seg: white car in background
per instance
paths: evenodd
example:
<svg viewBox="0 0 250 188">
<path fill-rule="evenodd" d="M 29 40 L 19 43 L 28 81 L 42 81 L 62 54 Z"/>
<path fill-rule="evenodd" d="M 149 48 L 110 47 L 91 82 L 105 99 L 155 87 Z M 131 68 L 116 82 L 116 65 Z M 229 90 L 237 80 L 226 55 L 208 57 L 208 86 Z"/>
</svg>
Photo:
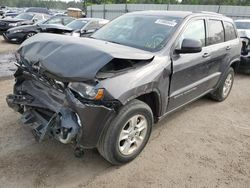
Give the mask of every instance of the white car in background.
<svg viewBox="0 0 250 188">
<path fill-rule="evenodd" d="M 250 39 L 250 19 L 244 19 L 240 20 L 235 20 L 235 24 L 237 28 L 237 30 L 239 34 L 240 37 L 246 37 Z"/>
<path fill-rule="evenodd" d="M 242 41 L 241 56 L 241 61 L 238 67 L 238 71 L 248 73 L 250 73 L 250 19 L 246 19 L 244 20 L 235 20 L 235 24 L 237 28 L 237 30 Z"/>
</svg>

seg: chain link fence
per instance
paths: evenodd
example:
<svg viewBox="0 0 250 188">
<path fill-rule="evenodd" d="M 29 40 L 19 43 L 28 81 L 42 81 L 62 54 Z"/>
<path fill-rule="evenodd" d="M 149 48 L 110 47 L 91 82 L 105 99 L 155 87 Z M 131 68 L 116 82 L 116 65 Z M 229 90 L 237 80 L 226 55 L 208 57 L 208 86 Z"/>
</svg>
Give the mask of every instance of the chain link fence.
<svg viewBox="0 0 250 188">
<path fill-rule="evenodd" d="M 230 17 L 234 19 L 244 18 L 245 19 L 250 18 L 250 6 L 236 6 L 214 5 L 191 5 L 169 4 L 103 4 L 101 5 L 96 5 L 88 6 L 87 9 L 87 17 L 92 17 L 103 18 L 111 20 L 125 13 L 129 12 L 147 10 L 163 10 L 176 11 L 174 10 L 183 11 L 191 11 L 195 12 L 202 11 L 209 11 L 218 13 L 223 14 Z"/>
</svg>

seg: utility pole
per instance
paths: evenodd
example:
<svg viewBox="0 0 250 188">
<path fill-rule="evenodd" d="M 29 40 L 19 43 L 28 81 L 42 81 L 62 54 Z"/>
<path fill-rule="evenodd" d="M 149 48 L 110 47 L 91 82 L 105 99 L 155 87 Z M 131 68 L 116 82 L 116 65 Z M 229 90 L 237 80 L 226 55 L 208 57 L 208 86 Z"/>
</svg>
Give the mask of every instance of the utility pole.
<svg viewBox="0 0 250 188">
<path fill-rule="evenodd" d="M 104 0 L 103 9 L 103 17 L 105 20 L 106 16 L 106 0 Z"/>
<path fill-rule="evenodd" d="M 125 13 L 129 12 L 128 11 L 127 4 L 127 0 L 125 0 Z"/>
</svg>

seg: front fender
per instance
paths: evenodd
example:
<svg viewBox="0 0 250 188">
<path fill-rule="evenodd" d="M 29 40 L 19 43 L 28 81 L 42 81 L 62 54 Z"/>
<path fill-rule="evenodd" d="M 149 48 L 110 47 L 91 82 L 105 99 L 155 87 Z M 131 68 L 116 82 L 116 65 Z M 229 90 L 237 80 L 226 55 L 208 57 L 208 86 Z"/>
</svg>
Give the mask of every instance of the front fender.
<svg viewBox="0 0 250 188">
<path fill-rule="evenodd" d="M 147 93 L 156 92 L 160 99 L 160 103 L 163 106 L 167 106 L 168 98 L 169 83 L 169 79 L 171 72 L 171 61 L 166 61 L 167 57 L 155 57 L 153 61 L 141 67 L 136 68 L 129 71 L 123 74 L 110 78 L 100 81 L 98 88 L 104 88 L 110 94 L 111 98 L 118 100 L 124 105 L 129 101 Z M 163 108 L 159 109 L 160 114 L 162 114 Z"/>
</svg>

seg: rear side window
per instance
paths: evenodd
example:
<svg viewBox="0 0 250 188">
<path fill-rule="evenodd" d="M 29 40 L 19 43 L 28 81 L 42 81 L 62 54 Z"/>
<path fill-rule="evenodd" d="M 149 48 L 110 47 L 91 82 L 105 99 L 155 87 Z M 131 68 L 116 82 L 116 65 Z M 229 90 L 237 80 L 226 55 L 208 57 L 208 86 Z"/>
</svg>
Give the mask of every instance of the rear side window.
<svg viewBox="0 0 250 188">
<path fill-rule="evenodd" d="M 232 40 L 237 38 L 236 32 L 234 27 L 232 23 L 226 22 L 224 22 L 225 34 L 225 40 L 228 41 Z"/>
<path fill-rule="evenodd" d="M 201 41 L 203 47 L 204 45 L 205 47 L 205 40 L 206 36 L 205 31 L 205 24 L 204 20 L 196 20 L 188 24 L 185 30 L 182 34 L 180 38 L 178 46 L 179 46 L 180 49 L 183 39 L 192 39 Z"/>
<path fill-rule="evenodd" d="M 208 45 L 211 45 L 220 43 L 224 42 L 225 37 L 224 34 L 224 29 L 221 21 L 217 20 L 209 20 L 208 23 Z"/>
</svg>

